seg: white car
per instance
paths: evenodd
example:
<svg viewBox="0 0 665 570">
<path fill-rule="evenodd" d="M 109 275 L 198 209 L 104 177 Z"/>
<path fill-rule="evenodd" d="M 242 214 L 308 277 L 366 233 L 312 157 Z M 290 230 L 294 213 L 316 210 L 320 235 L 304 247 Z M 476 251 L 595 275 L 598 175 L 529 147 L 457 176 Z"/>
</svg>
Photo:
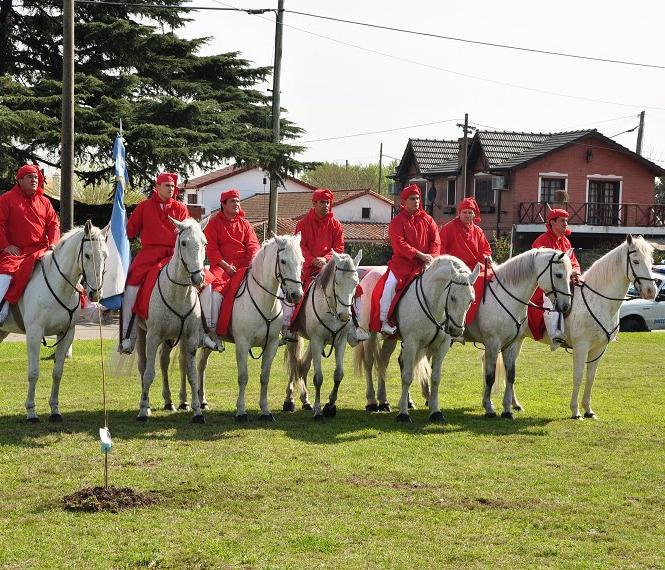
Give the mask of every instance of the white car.
<svg viewBox="0 0 665 570">
<path fill-rule="evenodd" d="M 643 300 L 638 297 L 632 285 L 627 294 L 636 298 L 623 302 L 619 312 L 620 320 L 620 330 L 627 332 L 649 331 L 654 330 L 665 329 L 665 265 L 657 265 L 653 267 L 653 273 L 656 279 L 655 283 L 658 291 L 655 300 Z"/>
</svg>

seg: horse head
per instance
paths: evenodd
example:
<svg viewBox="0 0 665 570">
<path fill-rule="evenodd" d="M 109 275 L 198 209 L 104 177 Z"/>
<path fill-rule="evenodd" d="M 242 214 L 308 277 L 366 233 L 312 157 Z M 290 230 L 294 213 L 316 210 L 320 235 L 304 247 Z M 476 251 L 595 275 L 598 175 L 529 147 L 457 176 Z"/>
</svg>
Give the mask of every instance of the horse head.
<svg viewBox="0 0 665 570">
<path fill-rule="evenodd" d="M 188 273 L 191 284 L 197 287 L 202 286 L 204 279 L 205 248 L 207 243 L 202 227 L 207 223 L 207 218 L 202 225 L 189 217 L 181 222 L 173 218 L 170 218 L 177 230 L 176 245 L 174 255 L 178 255 L 185 270 Z"/>
<path fill-rule="evenodd" d="M 302 286 L 301 275 L 304 259 L 300 245 L 300 235 L 299 233 L 294 236 L 275 236 L 274 238 L 277 249 L 276 255 L 275 272 L 286 298 L 289 303 L 298 303 L 304 295 Z"/>
<path fill-rule="evenodd" d="M 82 279 L 82 285 L 85 287 L 88 298 L 92 301 L 99 301 L 102 297 L 102 286 L 105 264 L 107 258 L 109 254 L 106 243 L 106 239 L 108 234 L 108 227 L 102 230 L 96 227 L 89 220 L 85 223 L 78 254 Z"/>
<path fill-rule="evenodd" d="M 464 327 L 467 311 L 475 299 L 474 284 L 481 270 L 480 264 L 477 264 L 473 272 L 468 269 L 465 264 L 458 260 L 450 260 L 450 280 L 446 290 L 445 321 L 444 329 L 446 333 L 454 337 L 461 336 L 464 331 Z"/>
<path fill-rule="evenodd" d="M 570 285 L 570 281 L 572 272 L 572 264 L 570 258 L 570 252 L 561 252 L 546 248 L 542 248 L 537 250 L 535 257 L 535 263 L 537 274 L 537 284 L 543 290 L 545 294 L 552 302 L 555 309 L 560 312 L 566 314 L 570 311 L 572 304 L 572 297 Z"/>
<path fill-rule="evenodd" d="M 328 296 L 334 300 L 335 308 L 335 316 L 344 323 L 351 318 L 351 313 L 350 309 L 353 303 L 354 294 L 359 281 L 357 273 L 357 267 L 362 257 L 362 250 L 359 251 L 355 259 L 344 253 L 339 254 L 333 250 L 332 257 L 322 272 L 322 277 L 325 282 L 324 287 Z"/>
<path fill-rule="evenodd" d="M 653 247 L 641 236 L 634 237 L 630 234 L 628 234 L 624 243 L 626 250 L 626 278 L 632 282 L 641 299 L 651 300 L 655 299 L 657 292 L 657 288 L 652 274 L 653 256 Z"/>
</svg>

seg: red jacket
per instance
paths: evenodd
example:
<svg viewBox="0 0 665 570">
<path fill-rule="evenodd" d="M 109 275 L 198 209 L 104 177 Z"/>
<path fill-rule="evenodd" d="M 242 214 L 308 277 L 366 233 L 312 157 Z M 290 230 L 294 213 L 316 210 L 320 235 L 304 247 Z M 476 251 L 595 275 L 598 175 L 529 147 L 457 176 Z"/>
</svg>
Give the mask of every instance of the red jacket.
<svg viewBox="0 0 665 570">
<path fill-rule="evenodd" d="M 332 212 L 323 217 L 318 217 L 313 208 L 296 224 L 296 233 L 301 232 L 301 248 L 305 260 L 302 274 L 303 288 L 306 288 L 309 282 L 321 270 L 311 264 L 316 257 L 323 257 L 328 261 L 332 256 L 333 250 L 339 253 L 344 253 L 344 232 L 342 224 L 335 218 Z"/>
<path fill-rule="evenodd" d="M 441 254 L 453 255 L 463 261 L 472 271 L 478 263 L 484 264 L 485 256 L 492 256 L 492 250 L 481 228 L 474 224 L 467 226 L 457 217 L 442 227 L 440 231 L 441 247 Z"/>
<path fill-rule="evenodd" d="M 30 278 L 35 262 L 42 257 L 51 245 L 55 245 L 60 237 L 60 228 L 57 215 L 50 202 L 43 194 L 41 187 L 30 197 L 26 196 L 17 184 L 12 189 L 0 197 L 0 274 L 12 274 L 12 282 L 5 297 L 10 304 L 18 302 Z M 21 251 L 17 256 L 1 251 L 9 245 L 18 246 Z"/>
<path fill-rule="evenodd" d="M 432 217 L 420 208 L 413 214 L 409 214 L 403 207 L 399 214 L 392 219 L 389 225 L 388 231 L 392 246 L 393 254 L 388 264 L 389 268 L 398 280 L 397 290 L 403 288 L 410 280 L 423 269 L 423 262 L 415 256 L 419 252 L 436 256 L 440 255 L 440 243 L 438 229 Z"/>
<path fill-rule="evenodd" d="M 564 252 L 568 251 L 572 247 L 568 238 L 564 235 L 558 237 L 552 232 L 551 228 L 548 227 L 547 231 L 536 238 L 532 245 L 532 248 L 538 248 L 542 247 L 555 249 Z M 580 265 L 573 251 L 571 253 L 571 262 L 574 271 L 581 272 Z"/>
<path fill-rule="evenodd" d="M 173 223 L 169 220 L 169 216 L 177 220 L 181 221 L 188 217 L 188 211 L 186 205 L 171 198 L 165 202 L 161 201 L 156 191 L 152 196 L 140 203 L 132 213 L 127 224 L 127 233 L 129 240 L 140 236 L 141 242 L 141 249 L 130 265 L 127 281 L 127 284 L 137 286 L 143 283 L 146 275 L 151 268 L 172 256 L 177 232 Z"/>
<path fill-rule="evenodd" d="M 236 215 L 232 220 L 228 220 L 221 211 L 211 219 L 204 231 L 208 242 L 206 248 L 207 257 L 210 263 L 210 270 L 207 275 L 206 281 L 212 283 L 213 288 L 224 295 L 232 277 L 219 265 L 222 260 L 233 265 L 238 269 L 249 267 L 252 260 L 260 248 L 257 236 L 252 226 L 243 215 Z"/>
</svg>

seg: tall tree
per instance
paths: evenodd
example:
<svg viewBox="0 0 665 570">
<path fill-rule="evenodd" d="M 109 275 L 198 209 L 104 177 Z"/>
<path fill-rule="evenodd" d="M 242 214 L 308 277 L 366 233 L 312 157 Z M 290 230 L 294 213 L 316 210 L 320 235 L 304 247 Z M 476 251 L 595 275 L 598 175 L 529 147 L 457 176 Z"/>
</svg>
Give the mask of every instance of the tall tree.
<svg viewBox="0 0 665 570">
<path fill-rule="evenodd" d="M 364 165 L 347 165 L 329 162 L 325 162 L 317 165 L 302 176 L 303 180 L 315 186 L 333 189 L 352 189 L 369 188 L 377 193 L 379 189 L 379 163 Z M 391 180 L 388 176 L 395 172 L 398 162 L 394 161 L 387 164 L 382 165 L 381 172 L 382 176 L 381 185 L 381 194 L 387 194 Z"/>
<path fill-rule="evenodd" d="M 293 158 L 299 146 L 271 143 L 271 100 L 258 89 L 272 71 L 267 67 L 254 67 L 235 52 L 203 57 L 197 54 L 210 38 L 185 40 L 174 33 L 188 23 L 182 0 L 132 0 L 125 5 L 82 3 L 75 4 L 75 164 L 79 175 L 87 183 L 97 183 L 109 177 L 111 170 L 110 150 L 121 119 L 124 128 L 130 176 L 134 185 L 147 183 L 160 168 L 191 174 L 194 168 L 213 168 L 229 158 L 241 164 L 256 164 L 280 174 L 293 173 L 304 166 Z M 0 189 L 7 187 L 18 164 L 34 160 L 58 167 L 61 126 L 62 52 L 62 6 L 52 0 L 0 0 Z M 283 140 L 293 139 L 302 130 L 283 119 L 281 129 Z"/>
</svg>

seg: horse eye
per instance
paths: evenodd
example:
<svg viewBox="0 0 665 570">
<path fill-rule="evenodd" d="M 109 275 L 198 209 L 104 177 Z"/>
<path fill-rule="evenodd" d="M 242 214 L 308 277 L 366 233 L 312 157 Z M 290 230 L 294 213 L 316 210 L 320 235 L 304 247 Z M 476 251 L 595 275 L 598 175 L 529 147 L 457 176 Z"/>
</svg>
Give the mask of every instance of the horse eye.
<svg viewBox="0 0 665 570">
<path fill-rule="evenodd" d="M 639 261 L 635 260 L 633 260 L 632 263 L 637 266 L 638 264 L 639 266 Z"/>
<path fill-rule="evenodd" d="M 184 240 L 182 241 L 181 242 L 181 246 L 184 246 L 182 247 L 186 246 L 186 241 Z"/>
<path fill-rule="evenodd" d="M 559 279 L 563 278 L 563 274 L 561 273 L 556 273 L 556 277 Z"/>
<path fill-rule="evenodd" d="M 89 260 L 90 259 L 90 255 L 88 254 L 84 254 L 84 257 Z"/>
<path fill-rule="evenodd" d="M 451 300 L 454 302 L 457 302 L 457 300 L 456 296 L 451 296 Z"/>
<path fill-rule="evenodd" d="M 280 263 L 284 265 L 286 264 L 285 260 L 280 260 Z"/>
</svg>

